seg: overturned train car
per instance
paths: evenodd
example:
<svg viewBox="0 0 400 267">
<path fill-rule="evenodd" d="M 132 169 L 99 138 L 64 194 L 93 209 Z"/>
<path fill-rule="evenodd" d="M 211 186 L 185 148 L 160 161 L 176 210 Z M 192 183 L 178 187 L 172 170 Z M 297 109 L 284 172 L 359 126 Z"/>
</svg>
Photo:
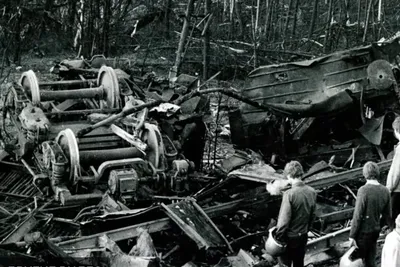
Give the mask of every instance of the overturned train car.
<svg viewBox="0 0 400 267">
<path fill-rule="evenodd" d="M 230 112 L 231 137 L 234 144 L 239 148 L 251 148 L 257 151 L 261 151 L 267 158 L 274 154 L 284 157 L 291 154 L 296 155 L 301 155 L 309 144 L 325 138 L 330 143 L 332 131 L 336 131 L 335 139 L 341 139 L 340 143 L 363 136 L 376 145 L 380 145 L 382 130 L 375 136 L 371 137 L 367 134 L 359 131 L 360 128 L 367 129 L 371 132 L 371 128 L 381 126 L 376 121 L 383 122 L 382 116 L 397 113 L 399 100 L 398 86 L 397 81 L 399 74 L 398 56 L 400 52 L 399 37 L 383 42 L 339 52 L 310 60 L 265 66 L 260 67 L 249 73 L 246 85 L 242 90 L 243 96 L 269 107 L 269 112 L 244 103 L 237 109 Z M 386 153 L 394 147 L 388 145 Z M 386 119 L 385 123 L 390 124 L 390 119 Z"/>
</svg>

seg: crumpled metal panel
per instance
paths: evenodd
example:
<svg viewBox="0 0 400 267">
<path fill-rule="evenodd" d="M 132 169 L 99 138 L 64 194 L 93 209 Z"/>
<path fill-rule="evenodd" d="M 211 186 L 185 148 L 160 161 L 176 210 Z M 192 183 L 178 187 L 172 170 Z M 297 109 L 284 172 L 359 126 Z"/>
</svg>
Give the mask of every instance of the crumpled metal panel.
<svg viewBox="0 0 400 267">
<path fill-rule="evenodd" d="M 382 90 L 377 90 L 368 86 L 367 73 L 368 65 L 375 60 L 383 58 L 390 60 L 394 56 L 391 54 L 400 52 L 400 45 L 397 39 L 379 46 L 372 45 L 339 52 L 329 55 L 311 60 L 265 66 L 260 67 L 249 74 L 247 85 L 242 91 L 243 95 L 255 101 L 263 103 L 265 105 L 291 105 L 295 104 L 300 105 L 304 105 L 320 103 L 326 101 L 337 94 L 346 90 L 351 92 L 354 95 L 359 95 L 363 87 L 366 98 L 370 94 L 380 94 L 387 91 L 386 88 Z M 244 103 L 241 108 L 246 121 L 250 123 L 256 123 L 267 113 Z M 394 45 L 399 49 L 388 49 Z"/>
</svg>

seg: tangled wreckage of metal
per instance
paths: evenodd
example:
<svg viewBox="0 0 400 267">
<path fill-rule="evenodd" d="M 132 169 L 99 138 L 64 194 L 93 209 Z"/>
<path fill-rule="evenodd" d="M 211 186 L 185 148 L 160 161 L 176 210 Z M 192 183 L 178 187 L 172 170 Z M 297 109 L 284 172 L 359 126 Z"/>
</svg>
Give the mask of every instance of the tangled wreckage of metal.
<svg viewBox="0 0 400 267">
<path fill-rule="evenodd" d="M 261 67 L 249 74 L 247 86 L 240 92 L 227 89 L 203 89 L 196 77 L 183 74 L 172 80 L 150 77 L 137 81 L 122 70 L 112 68 L 106 59 L 98 67 L 81 60 L 66 60 L 52 69 L 61 78 L 56 81 L 40 82 L 32 70 L 26 71 L 4 98 L 1 136 L 4 145 L 0 155 L 2 174 L 0 178 L 0 196 L 2 203 L 0 210 L 0 257 L 18 257 L 20 261 L 49 262 L 57 258 L 65 263 L 92 262 L 95 254 L 111 266 L 139 265 L 191 266 L 204 262 L 217 266 L 251 266 L 263 263 L 273 267 L 275 261 L 262 252 L 263 237 L 273 224 L 279 202 L 279 195 L 285 188 L 285 182 L 277 168 L 291 158 L 300 159 L 305 166 L 312 166 L 303 179 L 319 191 L 317 219 L 310 234 L 307 262 L 315 262 L 341 255 L 337 248 L 331 248 L 348 237 L 348 222 L 353 212 L 352 189 L 349 180 L 356 184 L 362 177 L 361 164 L 368 160 L 378 160 L 383 173 L 389 169 L 393 144 L 385 135 L 393 115 L 399 108 L 397 77 L 399 73 L 398 59 L 400 48 L 399 39 L 383 42 L 306 61 Z M 231 139 L 238 149 L 234 155 L 222 160 L 214 170 L 202 173 L 206 128 L 203 118 L 208 111 L 209 98 L 205 94 L 218 92 L 242 101 L 241 107 L 230 112 Z M 128 253 L 123 252 L 115 243 L 126 247 L 132 238 L 137 238 L 137 245 Z M 248 148 L 261 152 L 265 159 L 272 158 L 269 166 L 249 152 Z M 176 224 L 189 237 L 181 241 L 181 234 L 173 230 Z M 50 256 L 35 257 L 44 251 L 51 251 Z M 357 149 L 369 152 L 357 158 Z M 171 257 L 175 251 L 180 251 L 178 258 Z M 327 249 L 335 250 L 334 256 Z"/>
</svg>

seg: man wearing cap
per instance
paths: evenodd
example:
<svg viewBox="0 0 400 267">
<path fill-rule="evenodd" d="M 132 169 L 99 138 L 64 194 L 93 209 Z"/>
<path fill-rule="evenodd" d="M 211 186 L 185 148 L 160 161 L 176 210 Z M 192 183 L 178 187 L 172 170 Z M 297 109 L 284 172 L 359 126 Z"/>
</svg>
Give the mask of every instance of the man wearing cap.
<svg viewBox="0 0 400 267">
<path fill-rule="evenodd" d="M 381 228 L 380 220 L 381 215 L 385 218 L 388 225 L 391 226 L 390 197 L 389 190 L 378 182 L 380 175 L 379 167 L 376 163 L 369 161 L 363 166 L 363 175 L 366 180 L 366 184 L 362 186 L 358 189 L 355 208 L 351 225 L 350 236 L 351 245 L 353 245 L 359 248 L 360 256 L 363 260 L 366 267 L 375 267 L 376 265 L 375 261 L 377 249 L 376 246 Z"/>
<path fill-rule="evenodd" d="M 398 215 L 395 221 L 395 229 L 390 233 L 386 236 L 385 242 L 382 250 L 381 265 L 383 267 L 396 267 L 400 266 L 400 215 Z"/>
<path fill-rule="evenodd" d="M 277 224 L 276 239 L 279 241 L 286 243 L 286 251 L 279 259 L 281 265 L 297 267 L 304 267 L 304 262 L 305 250 L 307 242 L 307 234 L 313 221 L 316 207 L 316 200 L 317 194 L 315 190 L 309 186 L 305 185 L 301 179 L 304 173 L 301 164 L 295 160 L 287 163 L 284 169 L 284 172 L 293 188 L 286 191 L 283 196 Z"/>
</svg>

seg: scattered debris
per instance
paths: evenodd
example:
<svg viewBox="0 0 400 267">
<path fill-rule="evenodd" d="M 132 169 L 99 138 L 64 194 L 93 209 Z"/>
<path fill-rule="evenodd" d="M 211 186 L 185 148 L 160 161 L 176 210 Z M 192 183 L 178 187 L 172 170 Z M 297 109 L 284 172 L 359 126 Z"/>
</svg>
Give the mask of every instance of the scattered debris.
<svg viewBox="0 0 400 267">
<path fill-rule="evenodd" d="M 64 60 L 50 71 L 59 76 L 58 80 L 46 81 L 38 79 L 32 69 L 21 74 L 21 80 L 8 88 L 3 102 L 1 163 L 9 169 L 0 173 L 0 254 L 6 258 L 19 257 L 22 263 L 51 263 L 60 257 L 65 264 L 103 264 L 111 266 L 274 266 L 277 261 L 263 251 L 265 235 L 275 225 L 281 195 L 289 186 L 281 170 L 285 163 L 295 158 L 302 162 L 306 173 L 303 178 L 306 183 L 318 190 L 317 218 L 309 234 L 306 262 L 316 264 L 340 257 L 344 252 L 354 205 L 355 193 L 362 180 L 362 164 L 369 160 L 376 160 L 383 174 L 389 170 L 394 142 L 390 141 L 390 124 L 396 114 L 400 114 L 396 77 L 393 70 L 398 68 L 385 42 L 305 61 L 261 67 L 249 73 L 249 84 L 240 93 L 232 88 L 201 88 L 217 77 L 219 72 L 202 84 L 197 77 L 184 74 L 167 78 L 150 73 L 142 77 L 133 77 L 102 56 L 97 56 L 89 60 Z M 242 103 L 241 109 L 230 110 L 229 123 L 215 123 L 214 151 L 219 140 L 230 138 L 237 148 L 231 156 L 225 155 L 209 169 L 203 169 L 206 136 L 210 131 L 207 116 L 220 117 L 221 105 L 211 105 L 210 95 L 215 93 L 234 98 Z"/>
</svg>

